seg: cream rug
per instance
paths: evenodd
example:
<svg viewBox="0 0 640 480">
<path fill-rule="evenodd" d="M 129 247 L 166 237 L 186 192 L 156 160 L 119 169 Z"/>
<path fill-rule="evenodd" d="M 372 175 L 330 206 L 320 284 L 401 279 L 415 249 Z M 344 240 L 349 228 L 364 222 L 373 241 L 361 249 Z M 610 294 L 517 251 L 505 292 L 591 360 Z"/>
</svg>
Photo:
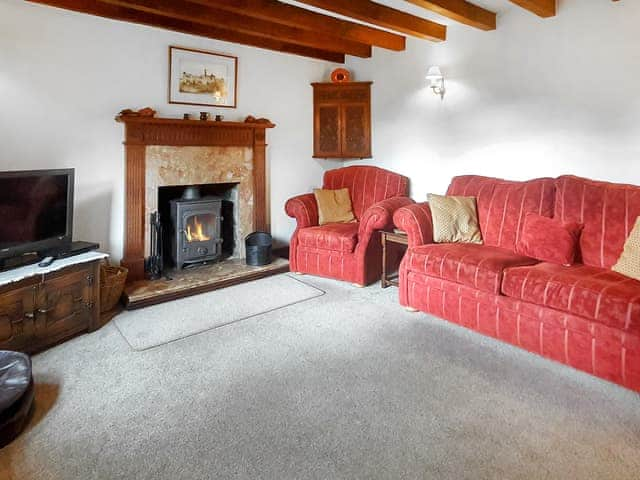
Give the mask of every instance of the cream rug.
<svg viewBox="0 0 640 480">
<path fill-rule="evenodd" d="M 279 275 L 242 284 L 137 310 L 128 311 L 116 317 L 115 324 L 122 335 L 132 348 L 139 351 L 155 347 L 218 327 L 324 295 L 323 291 L 287 275 Z"/>
</svg>

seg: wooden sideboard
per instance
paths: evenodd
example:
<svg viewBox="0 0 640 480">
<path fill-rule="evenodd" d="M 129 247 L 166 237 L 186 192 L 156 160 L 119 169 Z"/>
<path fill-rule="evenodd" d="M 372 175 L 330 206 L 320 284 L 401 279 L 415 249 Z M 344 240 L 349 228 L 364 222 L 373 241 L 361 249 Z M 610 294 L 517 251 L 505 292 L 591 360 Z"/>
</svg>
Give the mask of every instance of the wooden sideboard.
<svg viewBox="0 0 640 480">
<path fill-rule="evenodd" d="M 100 327 L 100 261 L 95 261 L 69 266 L 57 271 L 34 276 L 0 287 L 0 349 L 15 350 L 32 353 L 61 342 L 79 333 L 95 330 Z"/>
<path fill-rule="evenodd" d="M 336 158 L 340 159 L 361 158 L 368 158 L 372 157 L 371 146 L 371 88 L 372 82 L 347 82 L 343 83 L 313 83 L 314 95 L 314 158 Z"/>
</svg>

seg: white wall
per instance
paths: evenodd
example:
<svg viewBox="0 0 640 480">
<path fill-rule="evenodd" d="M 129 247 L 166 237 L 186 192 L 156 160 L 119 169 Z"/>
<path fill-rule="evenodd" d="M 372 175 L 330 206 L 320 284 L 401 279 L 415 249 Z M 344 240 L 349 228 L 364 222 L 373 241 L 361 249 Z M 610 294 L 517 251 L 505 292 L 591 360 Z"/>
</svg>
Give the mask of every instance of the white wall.
<svg viewBox="0 0 640 480">
<path fill-rule="evenodd" d="M 349 59 L 348 65 L 360 80 L 373 80 L 373 107 L 374 163 L 410 176 L 414 198 L 424 199 L 427 192 L 443 192 L 453 175 L 470 173 L 519 179 L 568 173 L 603 179 L 640 184 L 640 2 L 599 0 L 560 0 L 558 17 L 543 20 L 504 0 L 473 0 L 500 12 L 497 31 L 485 32 L 451 22 L 448 41 L 440 44 L 411 39 L 406 52 L 396 53 L 376 49 L 373 60 Z M 425 74 L 430 65 L 440 65 L 446 77 L 447 93 L 443 102 L 428 89 Z M 424 15 L 425 10 L 410 8 L 404 0 L 382 0 L 386 4 Z"/>
<path fill-rule="evenodd" d="M 312 160 L 312 90 L 308 83 L 325 79 L 333 64 L 185 35 L 147 27 L 112 21 L 32 4 L 18 0 L 0 0 L 0 170 L 76 167 L 76 191 L 75 238 L 99 242 L 118 259 L 122 255 L 124 187 L 123 127 L 113 119 L 122 108 L 154 107 L 161 116 L 181 116 L 183 112 L 204 110 L 223 114 L 227 120 L 242 120 L 248 114 L 270 118 L 278 126 L 268 132 L 268 158 L 271 176 L 272 231 L 276 240 L 287 243 L 295 223 L 284 214 L 283 205 L 290 196 L 308 191 L 311 186 L 320 184 L 323 171 L 330 163 Z M 168 45 L 177 45 L 233 54 L 239 57 L 238 109 L 216 109 L 167 105 Z"/>
</svg>

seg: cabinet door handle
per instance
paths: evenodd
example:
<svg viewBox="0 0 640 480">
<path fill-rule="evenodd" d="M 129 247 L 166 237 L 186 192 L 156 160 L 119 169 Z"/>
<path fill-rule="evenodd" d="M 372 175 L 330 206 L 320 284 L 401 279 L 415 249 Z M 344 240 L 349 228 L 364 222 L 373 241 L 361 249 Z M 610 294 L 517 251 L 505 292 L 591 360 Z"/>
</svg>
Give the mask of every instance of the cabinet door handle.
<svg viewBox="0 0 640 480">
<path fill-rule="evenodd" d="M 29 319 L 33 319 L 35 316 L 34 312 L 25 312 L 24 315 L 25 318 Z"/>
<path fill-rule="evenodd" d="M 38 309 L 38 313 L 43 314 L 45 314 L 55 309 L 55 307 L 56 306 L 45 309 Z"/>
</svg>

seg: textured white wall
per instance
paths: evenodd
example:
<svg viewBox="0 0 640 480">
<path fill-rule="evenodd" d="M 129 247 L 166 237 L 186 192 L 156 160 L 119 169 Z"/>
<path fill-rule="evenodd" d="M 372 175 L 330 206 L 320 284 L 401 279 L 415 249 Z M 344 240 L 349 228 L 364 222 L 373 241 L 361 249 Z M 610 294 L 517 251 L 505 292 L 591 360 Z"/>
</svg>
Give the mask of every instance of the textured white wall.
<svg viewBox="0 0 640 480">
<path fill-rule="evenodd" d="M 223 114 L 227 120 L 242 120 L 248 114 L 270 118 L 278 126 L 268 132 L 268 157 L 271 175 L 271 219 L 274 238 L 287 243 L 295 223 L 284 214 L 283 205 L 287 198 L 320 184 L 323 170 L 332 164 L 312 159 L 312 89 L 308 83 L 325 79 L 333 66 L 329 63 L 113 21 L 32 4 L 18 0 L 0 0 L 0 170 L 76 167 L 76 193 L 75 238 L 99 242 L 117 258 L 121 257 L 123 230 L 123 127 L 113 119 L 122 108 L 154 107 L 161 116 L 181 116 L 183 112 L 205 110 Z M 167 105 L 168 45 L 177 45 L 233 54 L 239 57 L 238 108 L 213 110 L 209 108 Z"/>
<path fill-rule="evenodd" d="M 356 164 L 373 163 L 411 176 L 414 197 L 424 199 L 427 192 L 443 192 L 453 175 L 470 173 L 519 179 L 570 173 L 603 179 L 640 184 L 640 2 L 614 2 L 602 0 L 560 0 L 558 17 L 543 20 L 504 0 L 475 0 L 500 12 L 497 31 L 485 32 L 451 22 L 448 41 L 438 44 L 411 39 L 404 53 L 394 53 L 376 49 L 373 60 L 349 59 L 348 64 L 359 80 L 373 80 L 373 109 L 374 161 L 352 162 Z M 425 74 L 430 65 L 440 65 L 446 77 L 447 93 L 443 102 L 428 89 Z M 390 5 L 417 13 L 422 11 L 401 0 L 380 0 Z"/>
</svg>

